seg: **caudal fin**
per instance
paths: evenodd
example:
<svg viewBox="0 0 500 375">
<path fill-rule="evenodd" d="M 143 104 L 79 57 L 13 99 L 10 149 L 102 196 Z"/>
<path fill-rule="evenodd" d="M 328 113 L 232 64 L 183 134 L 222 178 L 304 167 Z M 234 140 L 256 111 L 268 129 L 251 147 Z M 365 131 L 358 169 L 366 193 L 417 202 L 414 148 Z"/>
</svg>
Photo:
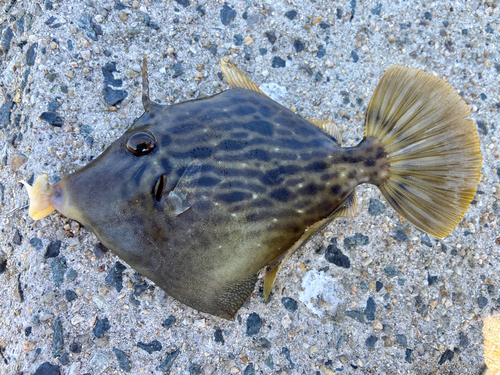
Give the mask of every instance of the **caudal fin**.
<svg viewBox="0 0 500 375">
<path fill-rule="evenodd" d="M 449 84 L 430 74 L 421 71 L 394 65 L 388 69 L 375 90 L 367 110 L 364 133 L 365 137 L 376 137 L 383 145 L 386 151 L 389 168 L 389 177 L 379 188 L 392 207 L 406 219 L 422 230 L 437 237 L 442 238 L 449 234 L 461 220 L 474 197 L 479 179 L 482 160 L 479 142 L 474 123 L 466 118 L 470 113 L 467 106 L 457 93 Z"/>
</svg>

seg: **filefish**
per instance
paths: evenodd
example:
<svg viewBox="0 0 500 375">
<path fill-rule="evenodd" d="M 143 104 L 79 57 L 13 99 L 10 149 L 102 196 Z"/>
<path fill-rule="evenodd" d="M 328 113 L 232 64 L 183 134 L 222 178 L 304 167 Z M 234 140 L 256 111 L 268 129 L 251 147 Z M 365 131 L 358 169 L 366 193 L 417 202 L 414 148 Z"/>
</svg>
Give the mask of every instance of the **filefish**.
<svg viewBox="0 0 500 375">
<path fill-rule="evenodd" d="M 146 60 L 144 56 L 142 76 L 142 100 L 145 113 L 97 158 L 50 187 L 46 175 L 39 176 L 32 187 L 24 182 L 31 199 L 29 215 L 37 220 L 56 210 L 90 228 L 104 245 L 138 272 L 148 278 L 172 297 L 197 310 L 228 319 L 232 318 L 254 290 L 258 272 L 265 267 L 264 292 L 267 298 L 280 267 L 299 246 L 337 217 L 354 217 L 357 206 L 355 187 L 366 182 L 378 186 L 387 201 L 401 216 L 420 229 L 436 237 L 445 237 L 459 223 L 475 194 L 480 175 L 481 159 L 479 140 L 467 106 L 451 86 L 433 75 L 401 66 L 389 67 L 377 86 L 366 111 L 363 140 L 356 147 L 342 147 L 340 131 L 331 120 L 304 119 L 268 97 L 234 65 L 222 60 L 222 70 L 231 88 L 213 96 L 166 106 L 150 100 Z"/>
</svg>

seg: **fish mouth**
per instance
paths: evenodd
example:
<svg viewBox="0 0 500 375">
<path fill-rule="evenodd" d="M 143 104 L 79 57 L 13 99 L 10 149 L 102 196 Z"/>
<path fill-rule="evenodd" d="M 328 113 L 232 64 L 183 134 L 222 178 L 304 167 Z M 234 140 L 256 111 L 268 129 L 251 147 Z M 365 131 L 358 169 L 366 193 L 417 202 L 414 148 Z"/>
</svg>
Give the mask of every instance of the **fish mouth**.
<svg viewBox="0 0 500 375">
<path fill-rule="evenodd" d="M 162 174 L 157 181 L 154 188 L 153 193 L 154 196 L 157 202 L 161 202 L 161 200 L 164 194 L 166 188 L 167 182 L 167 174 Z"/>
</svg>

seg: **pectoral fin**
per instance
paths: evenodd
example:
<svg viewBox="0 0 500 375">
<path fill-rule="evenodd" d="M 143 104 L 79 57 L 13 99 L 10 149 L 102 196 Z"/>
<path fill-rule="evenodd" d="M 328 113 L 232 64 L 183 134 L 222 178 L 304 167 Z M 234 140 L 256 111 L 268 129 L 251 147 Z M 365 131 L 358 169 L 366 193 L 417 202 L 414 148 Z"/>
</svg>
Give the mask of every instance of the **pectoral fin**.
<svg viewBox="0 0 500 375">
<path fill-rule="evenodd" d="M 195 203 L 195 193 L 199 178 L 201 174 L 201 162 L 197 160 L 190 163 L 179 180 L 175 188 L 166 196 L 166 201 L 171 207 L 174 215 L 177 216 L 188 210 Z"/>
<path fill-rule="evenodd" d="M 281 266 L 291 257 L 293 253 L 313 235 L 337 218 L 351 218 L 355 216 L 357 211 L 358 201 L 357 195 L 354 191 L 342 206 L 334 213 L 329 217 L 322 220 L 314 224 L 306 230 L 306 231 L 301 237 L 280 259 L 276 264 L 268 266 L 266 268 L 264 279 L 264 290 L 263 292 L 266 303 L 277 275 Z"/>
</svg>

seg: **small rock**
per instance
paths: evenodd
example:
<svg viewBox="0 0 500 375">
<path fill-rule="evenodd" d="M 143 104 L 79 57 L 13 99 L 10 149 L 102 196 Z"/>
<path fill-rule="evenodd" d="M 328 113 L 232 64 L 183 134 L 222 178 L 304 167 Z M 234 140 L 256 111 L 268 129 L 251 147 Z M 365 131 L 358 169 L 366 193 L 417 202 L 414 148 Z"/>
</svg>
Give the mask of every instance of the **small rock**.
<svg viewBox="0 0 500 375">
<path fill-rule="evenodd" d="M 478 305 L 480 309 L 481 307 L 481 309 L 485 307 L 488 303 L 488 299 L 486 297 L 480 296 L 478 299 Z"/>
<path fill-rule="evenodd" d="M 188 0 L 176 0 L 176 2 L 184 7 L 188 7 L 190 5 L 190 1 Z"/>
<path fill-rule="evenodd" d="M 255 375 L 255 372 L 253 363 L 250 363 L 245 369 L 243 374 L 246 375 Z"/>
<path fill-rule="evenodd" d="M 137 346 L 142 349 L 151 354 L 156 351 L 160 351 L 162 348 L 162 347 L 161 343 L 157 340 L 154 340 L 148 344 L 142 343 L 143 342 L 138 342 Z"/>
<path fill-rule="evenodd" d="M 281 301 L 286 309 L 287 310 L 292 313 L 293 313 L 297 310 L 298 306 L 297 301 L 292 298 L 288 297 L 283 297 Z"/>
<path fill-rule="evenodd" d="M 99 338 L 103 336 L 104 336 L 105 332 L 106 332 L 111 328 L 109 322 L 108 318 L 105 318 L 98 320 L 93 330 L 94 335 Z"/>
<path fill-rule="evenodd" d="M 172 78 L 175 78 L 179 76 L 183 73 L 182 63 L 179 61 L 177 61 L 174 65 L 174 73 L 172 74 Z"/>
<path fill-rule="evenodd" d="M 356 320 L 361 323 L 365 323 L 365 320 L 364 315 L 361 311 L 355 310 L 350 310 L 352 311 L 347 311 L 346 310 L 345 315 L 351 318 Z"/>
<path fill-rule="evenodd" d="M 51 302 L 55 295 L 55 292 L 53 291 L 49 291 L 42 295 L 41 299 L 40 297 L 40 302 L 42 303 L 46 303 Z"/>
<path fill-rule="evenodd" d="M 396 276 L 397 276 L 397 272 L 394 268 L 393 266 L 388 266 L 384 268 L 384 272 L 386 273 L 387 277 L 392 278 Z"/>
<path fill-rule="evenodd" d="M 372 335 L 366 339 L 365 343 L 368 348 L 375 348 L 376 342 L 378 341 L 378 337 Z"/>
<path fill-rule="evenodd" d="M 233 41 L 234 45 L 239 46 L 241 46 L 243 43 L 243 36 L 240 34 L 236 34 L 235 36 L 234 34 Z"/>
<path fill-rule="evenodd" d="M 98 352 L 96 352 L 90 359 L 88 363 L 90 368 L 92 369 L 92 374 L 95 375 L 99 375 L 103 373 L 108 367 L 111 359 L 111 355 L 106 353 Z"/>
<path fill-rule="evenodd" d="M 438 365 L 442 365 L 443 364 L 447 361 L 451 361 L 450 362 L 453 360 L 455 354 L 454 351 L 450 350 L 451 349 L 446 349 L 446 350 L 442 355 L 439 361 L 438 360 Z"/>
<path fill-rule="evenodd" d="M 110 106 L 114 106 L 124 100 L 128 96 L 128 92 L 124 90 L 115 90 L 111 88 L 107 85 L 103 90 L 103 95 L 106 101 Z"/>
<path fill-rule="evenodd" d="M 423 232 L 421 232 L 421 243 L 426 246 L 428 247 L 432 247 L 432 244 L 430 239 L 427 233 Z"/>
<path fill-rule="evenodd" d="M 224 337 L 223 339 L 223 334 L 222 330 L 218 327 L 214 327 L 214 338 L 215 342 L 220 343 L 223 345 L 225 344 Z"/>
<path fill-rule="evenodd" d="M 81 352 L 82 346 L 80 343 L 72 343 L 69 348 L 69 350 L 73 353 L 77 354 Z"/>
<path fill-rule="evenodd" d="M 379 15 L 380 17 L 382 6 L 382 4 L 381 3 L 377 3 L 375 8 L 370 10 L 371 13 L 375 15 Z"/>
<path fill-rule="evenodd" d="M 247 35 L 244 39 L 244 44 L 247 46 L 251 46 L 249 45 L 253 44 L 254 40 L 252 37 L 248 36 Z"/>
<path fill-rule="evenodd" d="M 35 237 L 30 239 L 30 245 L 34 247 L 37 251 L 39 251 L 43 249 L 43 244 L 41 239 Z"/>
<path fill-rule="evenodd" d="M 320 59 L 324 57 L 326 55 L 326 51 L 323 45 L 319 45 L 318 48 L 318 50 L 316 54 L 316 57 Z"/>
<path fill-rule="evenodd" d="M 383 328 L 383 324 L 380 321 L 376 320 L 373 325 L 373 327 L 375 330 L 382 331 L 384 327 Z"/>
<path fill-rule="evenodd" d="M 78 26 L 85 31 L 87 31 L 87 35 L 90 39 L 94 41 L 98 41 L 98 35 L 99 27 L 93 23 L 91 18 L 88 14 L 84 14 L 83 16 L 78 19 Z"/>
<path fill-rule="evenodd" d="M 14 34 L 11 28 L 9 27 L 8 27 L 4 35 L 4 38 L 2 42 L 3 49 L 4 49 L 6 55 L 9 51 L 11 46 L 11 42 L 14 36 Z"/>
<path fill-rule="evenodd" d="M 386 209 L 386 207 L 380 200 L 371 198 L 370 201 L 368 212 L 373 216 L 377 216 L 383 213 Z"/>
<path fill-rule="evenodd" d="M 276 42 L 277 38 L 275 32 L 271 31 L 268 31 L 264 33 L 264 34 L 267 38 L 270 43 L 273 44 Z"/>
<path fill-rule="evenodd" d="M 412 350 L 407 348 L 405 352 L 405 361 L 409 363 L 412 363 L 411 354 L 412 354 Z"/>
<path fill-rule="evenodd" d="M 365 236 L 360 233 L 355 233 L 354 236 L 345 238 L 344 242 L 344 246 L 349 247 L 360 246 L 369 244 L 369 237 Z"/>
<path fill-rule="evenodd" d="M 55 111 L 55 110 L 61 106 L 61 105 L 57 100 L 53 100 L 55 101 L 50 102 L 47 108 L 49 112 Z"/>
<path fill-rule="evenodd" d="M 66 277 L 66 279 L 69 281 L 74 281 L 78 275 L 77 271 L 73 269 L 71 269 L 67 272 Z"/>
<path fill-rule="evenodd" d="M 395 340 L 396 344 L 398 344 L 405 348 L 408 346 L 407 343 L 407 339 L 405 335 L 403 334 L 396 334 L 395 336 Z"/>
<path fill-rule="evenodd" d="M 295 51 L 298 53 L 304 50 L 305 48 L 303 43 L 299 39 L 295 39 L 293 43 Z"/>
<path fill-rule="evenodd" d="M 462 332 L 460 332 L 459 337 L 459 345 L 462 347 L 467 347 L 469 344 L 469 340 L 466 334 Z"/>
<path fill-rule="evenodd" d="M 3 104 L 0 108 L 0 127 L 4 127 L 9 125 L 10 124 L 11 114 L 12 109 L 14 105 L 14 101 L 13 100 L 9 100 Z"/>
<path fill-rule="evenodd" d="M 26 65 L 31 66 L 33 66 L 35 63 L 37 53 L 38 43 L 35 42 L 29 47 L 27 52 L 26 55 Z"/>
<path fill-rule="evenodd" d="M 15 172 L 21 168 L 26 162 L 28 159 L 27 157 L 22 154 L 16 154 L 12 156 L 10 160 L 9 165 L 12 171 Z"/>
<path fill-rule="evenodd" d="M 190 365 L 188 369 L 190 375 L 199 375 L 201 371 L 201 366 L 197 365 Z"/>
<path fill-rule="evenodd" d="M 297 15 L 297 11 L 295 10 L 291 10 L 287 12 L 286 11 L 285 16 L 291 20 L 293 20 Z"/>
<path fill-rule="evenodd" d="M 281 58 L 277 56 L 275 56 L 272 61 L 272 67 L 275 68 L 284 68 L 286 65 L 286 61 Z"/>
<path fill-rule="evenodd" d="M 272 354 L 269 354 L 269 355 L 264 362 L 264 364 L 270 368 L 272 370 L 274 367 L 273 357 Z"/>
<path fill-rule="evenodd" d="M 65 352 L 67 353 L 65 353 L 59 357 L 59 362 L 64 366 L 68 364 L 70 362 L 69 353 Z"/>
<path fill-rule="evenodd" d="M 358 62 L 359 58 L 359 57 L 356 51 L 354 50 L 352 50 L 351 53 L 351 57 L 353 62 L 356 63 Z"/>
<path fill-rule="evenodd" d="M 290 364 L 290 366 L 293 370 L 295 366 L 291 359 L 290 350 L 288 348 L 284 347 L 282 349 L 282 354 L 286 357 Z"/>
<path fill-rule="evenodd" d="M 173 315 L 170 315 L 169 317 L 165 319 L 165 320 L 162 324 L 162 325 L 165 329 L 169 329 L 174 324 L 176 319 L 175 318 Z"/>
<path fill-rule="evenodd" d="M 33 374 L 34 375 L 60 375 L 60 367 L 56 365 L 52 365 L 52 364 L 48 362 L 43 362 L 45 363 L 41 364 Z"/>
<path fill-rule="evenodd" d="M 262 325 L 262 321 L 260 317 L 257 313 L 254 312 L 249 315 L 247 319 L 247 324 L 246 333 L 249 337 L 250 336 L 257 334 L 260 330 Z"/>
<path fill-rule="evenodd" d="M 131 365 L 125 353 L 121 350 L 114 347 L 113 350 L 117 359 L 120 368 L 126 372 L 130 372 L 131 370 Z"/>
<path fill-rule="evenodd" d="M 367 320 L 371 321 L 375 320 L 376 308 L 376 304 L 373 298 L 371 297 L 370 296 L 367 300 L 366 309 L 365 307 L 364 313 L 367 319 Z"/>
<path fill-rule="evenodd" d="M 393 238 L 399 241 L 408 241 L 408 237 L 404 231 L 402 227 L 398 226 L 395 231 Z"/>
<path fill-rule="evenodd" d="M 221 11 L 220 12 L 221 23 L 226 26 L 236 17 L 236 13 L 233 8 L 232 8 L 225 2 Z"/>
<path fill-rule="evenodd" d="M 78 296 L 75 291 L 71 290 L 66 290 L 65 293 L 65 297 L 68 302 L 72 302 L 72 301 L 77 299 L 78 297 Z"/>
<path fill-rule="evenodd" d="M 38 117 L 42 120 L 53 126 L 60 127 L 62 126 L 64 122 L 63 118 L 58 115 L 54 112 L 44 112 Z"/>
<path fill-rule="evenodd" d="M 264 349 L 268 349 L 271 348 L 271 343 L 268 339 L 264 338 L 260 338 L 259 340 L 259 344 L 260 348 Z"/>
<path fill-rule="evenodd" d="M 328 262 L 336 265 L 343 268 L 350 268 L 350 261 L 348 257 L 343 254 L 337 246 L 337 238 L 333 238 L 330 243 L 325 252 L 325 258 Z"/>
<path fill-rule="evenodd" d="M 117 292 L 121 291 L 123 287 L 122 282 L 123 282 L 123 278 L 122 274 L 126 267 L 122 264 L 120 262 L 116 262 L 114 266 L 109 272 L 105 279 L 106 283 L 111 286 L 116 288 Z"/>
<path fill-rule="evenodd" d="M 60 252 L 59 252 L 61 245 L 61 241 L 51 241 L 47 247 L 46 249 L 45 256 L 44 254 L 45 259 L 52 258 L 54 258 L 58 256 Z"/>
<path fill-rule="evenodd" d="M 54 323 L 52 328 L 54 332 L 53 337 L 53 343 L 52 354 L 53 358 L 61 356 L 63 348 L 63 335 L 61 318 L 57 316 Z"/>
<path fill-rule="evenodd" d="M 60 287 L 63 282 L 64 278 L 64 275 L 67 269 L 66 258 L 63 256 L 55 258 L 51 263 L 51 266 L 52 276 L 56 287 Z"/>
</svg>

